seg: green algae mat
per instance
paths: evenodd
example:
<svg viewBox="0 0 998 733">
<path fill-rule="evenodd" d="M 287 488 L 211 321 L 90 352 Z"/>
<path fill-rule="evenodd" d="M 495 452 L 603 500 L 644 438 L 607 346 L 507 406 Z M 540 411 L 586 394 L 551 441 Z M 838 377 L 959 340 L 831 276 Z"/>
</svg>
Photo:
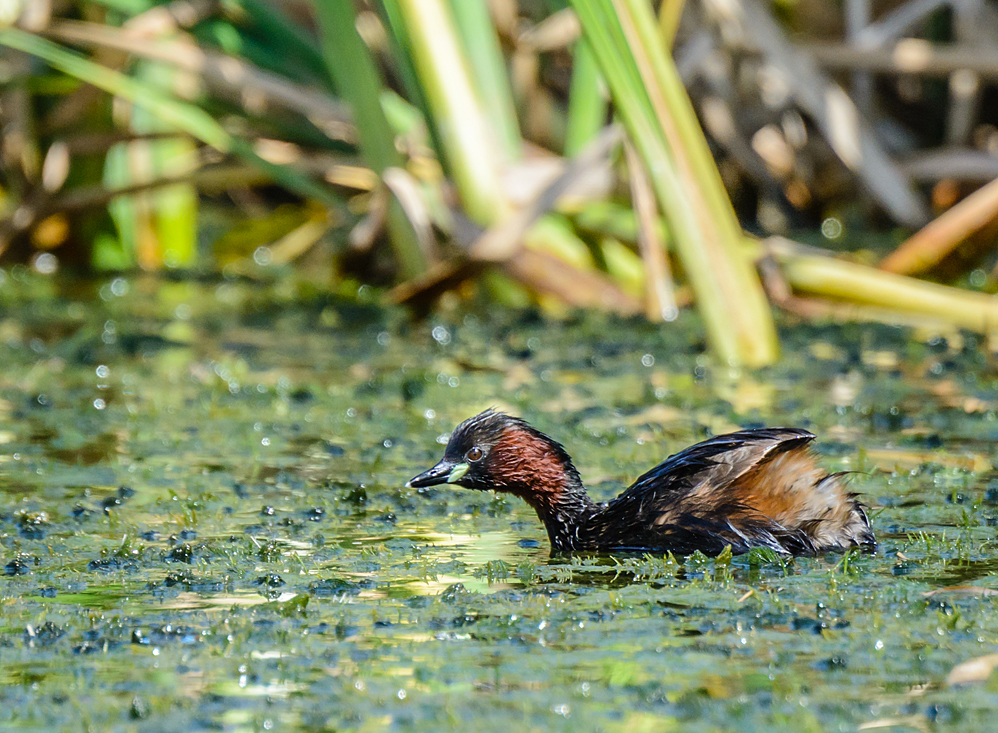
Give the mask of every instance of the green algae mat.
<svg viewBox="0 0 998 733">
<path fill-rule="evenodd" d="M 0 275 L 0 730 L 229 731 L 712 731 L 993 730 L 998 691 L 998 560 L 998 375 L 995 361 L 972 334 L 929 335 L 879 326 L 781 326 L 786 355 L 778 367 L 748 374 L 710 364 L 692 314 L 666 327 L 589 315 L 552 322 L 529 311 L 486 316 L 456 313 L 421 322 L 366 301 L 367 291 L 337 297 L 298 286 L 225 279 L 190 282 L 117 278 L 89 284 L 43 280 L 16 268 Z M 596 499 L 609 499 L 645 470 L 686 445 L 736 426 L 791 425 L 816 431 L 823 466 L 845 472 L 866 503 L 881 546 L 872 556 L 855 553 L 786 561 L 761 552 L 742 557 L 598 556 L 550 558 L 544 529 L 519 501 L 447 487 L 404 489 L 404 481 L 434 462 L 454 425 L 489 405 L 518 414 L 565 444 Z"/>
</svg>

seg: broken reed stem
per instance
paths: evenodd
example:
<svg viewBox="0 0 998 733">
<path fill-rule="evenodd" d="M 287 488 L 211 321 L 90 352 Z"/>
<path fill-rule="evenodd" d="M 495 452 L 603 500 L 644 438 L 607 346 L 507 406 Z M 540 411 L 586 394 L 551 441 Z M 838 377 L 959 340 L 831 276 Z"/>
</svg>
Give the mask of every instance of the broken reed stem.
<svg viewBox="0 0 998 733">
<path fill-rule="evenodd" d="M 645 307 L 648 320 L 672 322 L 678 315 L 671 270 L 666 254 L 666 244 L 661 235 L 653 190 L 642 162 L 631 144 L 625 140 L 625 152 L 634 212 L 638 222 L 638 243 L 645 266 Z"/>
<path fill-rule="evenodd" d="M 925 226 L 900 245 L 879 264 L 882 270 L 898 274 L 915 275 L 929 271 L 971 235 L 985 227 L 998 216 L 998 178 L 968 196 Z"/>
<path fill-rule="evenodd" d="M 779 268 L 779 273 L 796 293 L 830 299 L 819 306 L 815 303 L 798 311 L 805 317 L 841 314 L 851 307 L 867 320 L 916 325 L 928 322 L 966 328 L 986 334 L 998 334 L 998 297 L 927 282 L 909 277 L 885 272 L 874 267 L 842 260 L 781 237 L 775 237 L 762 241 L 747 237 L 742 244 L 742 253 L 748 260 L 759 262 L 768 254 Z M 617 204 L 592 207 L 574 217 L 577 226 L 596 234 L 608 234 L 630 242 L 637 241 L 636 213 Z"/>
<path fill-rule="evenodd" d="M 775 237 L 765 241 L 765 246 L 781 266 L 782 272 L 794 290 L 844 301 L 881 307 L 896 311 L 922 314 L 945 320 L 956 326 L 987 334 L 998 333 L 998 297 L 923 281 L 832 257 L 810 253 L 794 243 L 782 238 Z M 753 241 L 750 246 L 758 250 L 760 245 Z"/>
</svg>

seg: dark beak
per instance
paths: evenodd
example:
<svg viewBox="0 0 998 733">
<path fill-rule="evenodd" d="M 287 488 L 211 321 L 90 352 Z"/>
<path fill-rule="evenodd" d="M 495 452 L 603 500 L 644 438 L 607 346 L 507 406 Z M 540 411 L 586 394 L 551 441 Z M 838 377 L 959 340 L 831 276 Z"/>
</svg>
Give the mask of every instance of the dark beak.
<svg viewBox="0 0 998 733">
<path fill-rule="evenodd" d="M 433 486 L 456 481 L 467 469 L 467 464 L 456 464 L 447 460 L 442 460 L 431 468 L 408 481 L 405 486 L 408 488 L 417 488 Z M 464 466 L 464 471 L 460 471 L 460 466 Z"/>
</svg>

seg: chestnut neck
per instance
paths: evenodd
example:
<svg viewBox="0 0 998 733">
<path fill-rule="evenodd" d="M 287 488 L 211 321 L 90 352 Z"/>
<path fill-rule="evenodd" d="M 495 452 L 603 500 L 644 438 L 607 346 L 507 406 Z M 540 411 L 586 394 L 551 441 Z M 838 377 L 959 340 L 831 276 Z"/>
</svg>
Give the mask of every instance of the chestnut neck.
<svg viewBox="0 0 998 733">
<path fill-rule="evenodd" d="M 490 453 L 489 466 L 495 489 L 519 496 L 532 506 L 547 530 L 552 547 L 556 551 L 570 551 L 579 547 L 578 531 L 599 509 L 589 496 L 571 459 L 560 444 L 528 426 L 518 425 L 505 431 Z"/>
</svg>

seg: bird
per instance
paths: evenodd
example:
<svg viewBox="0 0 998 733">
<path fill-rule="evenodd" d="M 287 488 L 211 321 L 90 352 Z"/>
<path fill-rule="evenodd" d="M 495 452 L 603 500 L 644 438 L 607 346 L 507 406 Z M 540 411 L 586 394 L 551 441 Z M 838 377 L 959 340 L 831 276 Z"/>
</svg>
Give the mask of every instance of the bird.
<svg viewBox="0 0 998 733">
<path fill-rule="evenodd" d="M 519 418 L 491 408 L 462 422 L 452 433 L 440 462 L 406 482 L 407 489 L 452 484 L 468 489 L 508 493 L 523 499 L 534 509 L 547 530 L 552 554 L 635 552 L 666 552 L 715 556 L 729 546 L 734 555 L 765 547 L 782 556 L 807 556 L 857 547 L 872 553 L 877 542 L 858 495 L 845 489 L 842 473 L 828 474 L 820 468 L 809 446 L 816 436 L 805 430 L 793 428 L 755 428 L 715 436 L 676 453 L 637 479 L 627 490 L 608 502 L 596 503 L 589 495 L 565 447 Z"/>
</svg>

